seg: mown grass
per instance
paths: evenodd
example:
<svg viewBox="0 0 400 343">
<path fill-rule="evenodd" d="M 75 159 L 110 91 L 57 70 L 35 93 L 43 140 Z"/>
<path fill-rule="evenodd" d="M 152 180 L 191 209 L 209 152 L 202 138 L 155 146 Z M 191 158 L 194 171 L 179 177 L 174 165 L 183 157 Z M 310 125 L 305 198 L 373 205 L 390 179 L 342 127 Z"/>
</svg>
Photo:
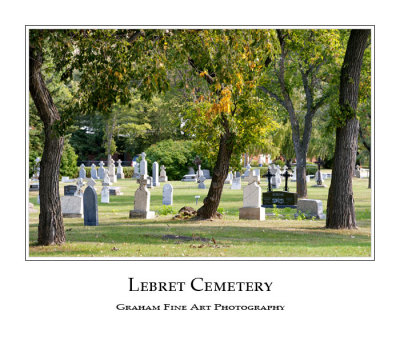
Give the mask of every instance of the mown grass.
<svg viewBox="0 0 400 343">
<path fill-rule="evenodd" d="M 99 227 L 85 227 L 82 219 L 64 218 L 67 242 L 61 246 L 51 246 L 45 247 L 36 245 L 37 235 L 38 213 L 31 213 L 29 220 L 29 256 L 34 257 L 210 257 L 367 257 L 371 255 L 371 193 L 367 186 L 368 179 L 353 179 L 358 230 L 329 230 L 324 228 L 325 220 L 297 220 L 292 216 L 296 210 L 279 210 L 286 216 L 277 218 L 268 216 L 264 222 L 242 220 L 238 219 L 239 209 L 242 205 L 242 190 L 230 190 L 230 185 L 225 185 L 220 206 L 224 211 L 224 219 L 210 221 L 172 220 L 173 215 L 159 216 L 153 220 L 129 219 L 129 212 L 133 207 L 134 193 L 138 186 L 132 179 L 124 179 L 115 184 L 121 188 L 123 195 L 110 197 L 111 202 L 105 205 L 100 202 L 101 183 L 97 182 L 96 190 L 99 196 Z M 208 191 L 207 189 L 198 189 L 195 183 L 171 182 L 174 188 L 174 203 L 172 207 L 175 214 L 184 205 L 199 208 Z M 330 180 L 326 180 L 327 188 L 308 188 L 309 199 L 322 199 L 325 210 Z M 162 209 L 162 185 L 151 190 L 151 210 L 156 211 Z M 39 209 L 36 203 L 37 193 L 30 192 L 30 201 Z M 195 204 L 195 195 L 200 195 L 199 204 Z M 163 236 L 181 236 L 176 239 L 167 239 Z M 266 192 L 266 181 L 262 179 L 262 188 Z M 296 184 L 292 182 L 289 185 L 294 192 Z M 62 196 L 64 184 L 60 184 L 60 193 Z"/>
</svg>

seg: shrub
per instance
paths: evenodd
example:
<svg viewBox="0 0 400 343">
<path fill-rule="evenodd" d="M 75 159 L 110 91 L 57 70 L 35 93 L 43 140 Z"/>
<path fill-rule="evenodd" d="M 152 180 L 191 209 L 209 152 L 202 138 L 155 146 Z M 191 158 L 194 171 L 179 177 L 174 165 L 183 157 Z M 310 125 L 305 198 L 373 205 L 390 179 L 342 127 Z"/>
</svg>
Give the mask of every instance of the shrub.
<svg viewBox="0 0 400 343">
<path fill-rule="evenodd" d="M 69 143 L 67 140 L 64 144 L 63 152 L 61 158 L 60 173 L 60 177 L 63 176 L 68 176 L 72 178 L 76 177 L 76 169 L 77 161 L 78 157 L 73 148 Z"/>
<path fill-rule="evenodd" d="M 318 168 L 319 167 L 315 164 L 307 164 L 306 167 L 306 175 L 313 175 L 317 172 Z"/>
<path fill-rule="evenodd" d="M 197 154 L 202 161 L 202 169 L 211 169 L 206 159 L 197 152 L 196 142 L 180 140 L 176 141 L 169 139 L 154 144 L 147 149 L 146 150 L 146 159 L 148 162 L 148 171 L 149 175 L 152 175 L 152 163 L 157 161 L 160 169 L 163 164 L 166 168 L 166 172 L 169 180 L 181 180 L 185 174 L 187 174 L 189 166 L 195 168 L 193 161 Z"/>
<path fill-rule="evenodd" d="M 159 215 L 166 215 L 174 213 L 173 207 L 170 205 L 164 205 L 157 211 Z"/>
</svg>

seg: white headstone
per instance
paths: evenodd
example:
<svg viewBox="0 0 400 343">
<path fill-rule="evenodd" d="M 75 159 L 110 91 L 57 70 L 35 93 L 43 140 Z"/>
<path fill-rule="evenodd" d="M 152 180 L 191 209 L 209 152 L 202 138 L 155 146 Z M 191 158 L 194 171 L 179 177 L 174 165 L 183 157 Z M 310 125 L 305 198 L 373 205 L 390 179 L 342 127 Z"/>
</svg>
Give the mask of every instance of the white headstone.
<svg viewBox="0 0 400 343">
<path fill-rule="evenodd" d="M 103 186 L 103 187 L 101 191 L 101 203 L 109 203 L 109 196 L 110 198 L 109 190 L 109 186 L 105 186 L 107 185 Z"/>
<path fill-rule="evenodd" d="M 158 187 L 160 185 L 159 180 L 159 167 L 158 162 L 154 162 L 152 166 L 152 170 L 153 184 L 154 187 Z"/>
<path fill-rule="evenodd" d="M 254 182 L 244 187 L 243 194 L 243 207 L 250 207 L 257 208 L 261 207 L 261 187 L 255 182 Z"/>
<path fill-rule="evenodd" d="M 168 178 L 166 174 L 166 170 L 164 165 L 162 165 L 161 168 L 159 181 L 162 182 L 167 182 L 168 180 Z"/>
<path fill-rule="evenodd" d="M 142 157 L 142 158 L 140 162 L 140 175 L 144 175 L 145 177 L 145 179 L 148 175 L 147 166 L 147 162 L 145 158 L 146 157 L 146 153 L 144 152 L 143 151 L 141 155 Z"/>
<path fill-rule="evenodd" d="M 173 205 L 173 187 L 172 185 L 167 183 L 163 187 L 163 193 L 162 204 L 165 205 Z"/>
<path fill-rule="evenodd" d="M 240 177 L 237 177 L 233 178 L 232 186 L 229 188 L 235 190 L 240 190 L 241 188 L 241 179 Z"/>
<path fill-rule="evenodd" d="M 138 179 L 140 176 L 139 167 L 140 167 L 139 163 L 135 162 L 132 163 L 134 163 L 133 168 L 134 166 L 134 171 L 133 178 L 134 178 Z"/>
<path fill-rule="evenodd" d="M 117 179 L 124 179 L 124 174 L 122 164 L 121 166 L 122 161 L 120 159 L 116 162 L 118 163 L 117 172 Z"/>
<path fill-rule="evenodd" d="M 62 196 L 61 199 L 61 206 L 63 217 L 72 218 L 79 217 L 77 218 L 82 218 L 83 216 L 83 200 L 82 196 Z"/>
<path fill-rule="evenodd" d="M 294 182 L 298 181 L 297 180 L 296 167 L 294 167 L 293 170 L 291 181 Z"/>
<path fill-rule="evenodd" d="M 155 217 L 155 213 L 153 211 L 149 211 L 150 207 L 150 193 L 146 187 L 147 183 L 147 178 L 142 174 L 139 181 L 140 187 L 135 191 L 134 206 L 134 210 L 130 211 L 130 218 L 141 218 L 150 219 Z"/>
<path fill-rule="evenodd" d="M 111 163 L 109 167 L 108 168 L 108 173 L 110 180 L 111 183 L 116 182 L 115 166 L 114 161 L 115 160 L 111 159 Z"/>
</svg>

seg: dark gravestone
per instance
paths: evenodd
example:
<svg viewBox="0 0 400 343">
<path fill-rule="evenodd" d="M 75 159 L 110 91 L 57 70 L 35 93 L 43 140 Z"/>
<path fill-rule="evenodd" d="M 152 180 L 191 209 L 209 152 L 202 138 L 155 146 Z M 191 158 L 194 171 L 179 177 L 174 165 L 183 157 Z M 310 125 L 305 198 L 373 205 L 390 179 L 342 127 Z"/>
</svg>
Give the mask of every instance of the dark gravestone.
<svg viewBox="0 0 400 343">
<path fill-rule="evenodd" d="M 89 185 L 85 190 L 84 194 L 83 195 L 84 217 L 84 225 L 87 226 L 97 226 L 98 224 L 98 212 L 97 195 L 95 189 L 91 186 Z"/>
<path fill-rule="evenodd" d="M 271 208 L 275 205 L 279 208 L 289 207 L 294 208 L 296 208 L 298 199 L 298 197 L 297 193 L 294 193 L 282 191 L 268 191 L 270 192 L 266 192 L 262 193 L 262 199 L 263 207 Z"/>
<path fill-rule="evenodd" d="M 74 195 L 77 190 L 77 186 L 75 185 L 66 185 L 68 186 L 64 186 L 64 196 L 74 196 Z"/>
</svg>

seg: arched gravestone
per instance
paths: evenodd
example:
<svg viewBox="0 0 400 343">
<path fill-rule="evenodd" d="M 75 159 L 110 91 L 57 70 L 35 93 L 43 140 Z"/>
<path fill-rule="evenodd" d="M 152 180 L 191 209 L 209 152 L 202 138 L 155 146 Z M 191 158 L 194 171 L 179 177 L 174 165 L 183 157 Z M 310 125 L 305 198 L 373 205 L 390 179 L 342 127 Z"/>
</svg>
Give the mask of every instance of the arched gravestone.
<svg viewBox="0 0 400 343">
<path fill-rule="evenodd" d="M 98 224 L 98 213 L 97 194 L 94 187 L 96 183 L 93 179 L 89 179 L 87 188 L 85 190 L 83 195 L 84 215 L 84 225 L 87 226 L 97 226 Z"/>
<path fill-rule="evenodd" d="M 105 175 L 105 172 L 104 165 L 103 161 L 100 161 L 98 172 L 98 178 L 100 179 L 104 179 Z"/>
<path fill-rule="evenodd" d="M 96 166 L 97 165 L 93 164 L 91 166 L 91 178 L 94 179 L 98 179 Z"/>
<path fill-rule="evenodd" d="M 173 205 L 173 186 L 170 184 L 165 184 L 163 187 L 163 193 L 162 204 L 165 205 Z"/>
<path fill-rule="evenodd" d="M 79 172 L 79 178 L 85 179 L 86 178 L 86 174 L 85 165 L 83 164 L 81 164 Z"/>
</svg>

